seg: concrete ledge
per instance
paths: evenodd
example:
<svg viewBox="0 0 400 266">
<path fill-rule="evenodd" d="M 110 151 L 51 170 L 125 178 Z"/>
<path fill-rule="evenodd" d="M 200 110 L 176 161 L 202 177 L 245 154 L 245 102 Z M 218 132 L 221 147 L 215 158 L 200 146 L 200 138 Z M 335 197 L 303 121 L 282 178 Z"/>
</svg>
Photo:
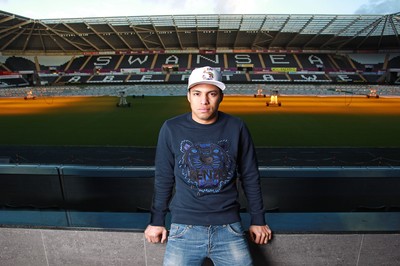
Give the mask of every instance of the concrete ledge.
<svg viewBox="0 0 400 266">
<path fill-rule="evenodd" d="M 269 213 L 265 214 L 267 222 L 273 231 L 277 233 L 297 234 L 300 233 L 316 234 L 333 233 L 343 233 L 347 234 L 352 233 L 400 233 L 400 212 L 364 212 L 342 213 Z M 0 210 L 0 226 L 5 227 L 21 227 L 36 228 L 40 227 L 55 228 L 76 228 L 116 230 L 130 230 L 143 231 L 147 225 L 150 219 L 150 213 L 104 212 L 87 212 L 65 211 L 44 211 Z M 241 213 L 242 222 L 245 228 L 248 228 L 250 223 L 250 216 L 246 213 Z M 167 216 L 167 227 L 169 224 L 169 216 Z"/>
<path fill-rule="evenodd" d="M 165 244 L 150 244 L 145 241 L 142 233 L 126 231 L 78 230 L 33 229 L 13 228 L 0 228 L 0 257 L 1 265 L 7 266 L 22 265 L 38 266 L 47 265 L 82 265 L 89 266 L 93 265 L 102 266 L 118 265 L 153 266 L 162 265 L 162 260 L 165 249 Z M 400 265 L 400 234 L 282 234 L 276 233 L 269 245 L 250 245 L 252 255 L 256 266 L 287 265 L 371 265 L 382 265 L 391 266 Z M 209 260 L 203 265 L 213 265 Z"/>
</svg>

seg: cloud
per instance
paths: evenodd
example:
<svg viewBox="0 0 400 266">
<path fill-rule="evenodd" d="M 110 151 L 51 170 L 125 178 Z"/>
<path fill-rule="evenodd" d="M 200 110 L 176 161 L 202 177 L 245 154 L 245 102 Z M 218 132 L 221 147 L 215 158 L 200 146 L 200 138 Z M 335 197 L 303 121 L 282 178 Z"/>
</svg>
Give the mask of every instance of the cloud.
<svg viewBox="0 0 400 266">
<path fill-rule="evenodd" d="M 231 0 L 223 1 L 219 0 L 221 1 L 216 1 L 216 4 L 214 12 L 216 14 L 243 14 L 254 13 L 254 12 L 255 1 L 253 0 Z M 259 6 L 263 5 L 265 1 L 259 1 L 258 4 Z"/>
<path fill-rule="evenodd" d="M 370 1 L 366 4 L 361 5 L 355 12 L 355 14 L 391 14 L 400 12 L 400 1 L 396 0 L 368 0 Z"/>
</svg>

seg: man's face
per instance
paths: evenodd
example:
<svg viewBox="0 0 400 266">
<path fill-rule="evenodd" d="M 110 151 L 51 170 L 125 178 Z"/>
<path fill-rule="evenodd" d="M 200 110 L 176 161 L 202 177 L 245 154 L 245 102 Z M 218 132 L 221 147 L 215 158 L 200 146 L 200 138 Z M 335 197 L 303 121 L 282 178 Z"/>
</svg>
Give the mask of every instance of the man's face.
<svg viewBox="0 0 400 266">
<path fill-rule="evenodd" d="M 222 92 L 219 88 L 214 85 L 208 84 L 198 84 L 191 88 L 188 93 L 187 96 L 192 112 L 192 116 L 193 120 L 201 124 L 209 124 L 214 123 L 217 119 L 217 114 L 219 106 L 223 98 Z"/>
</svg>

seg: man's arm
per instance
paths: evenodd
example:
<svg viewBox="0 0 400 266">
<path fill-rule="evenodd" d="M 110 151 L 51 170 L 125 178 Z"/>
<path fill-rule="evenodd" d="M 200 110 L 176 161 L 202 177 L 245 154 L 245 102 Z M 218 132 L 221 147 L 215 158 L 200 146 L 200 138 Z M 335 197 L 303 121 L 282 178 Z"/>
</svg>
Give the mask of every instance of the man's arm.
<svg viewBox="0 0 400 266">
<path fill-rule="evenodd" d="M 171 135 L 169 131 L 168 127 L 165 122 L 160 131 L 159 136 L 157 144 L 155 162 L 155 168 L 154 191 L 152 204 L 151 211 L 151 219 L 150 224 L 154 226 L 165 226 L 165 215 L 167 214 L 169 202 L 172 196 L 173 189 L 175 180 L 174 177 L 174 164 L 175 164 L 173 152 L 170 147 L 170 143 Z"/>
<path fill-rule="evenodd" d="M 272 232 L 268 225 L 265 224 L 264 210 L 264 206 L 262 198 L 260 179 L 258 168 L 258 161 L 256 155 L 255 148 L 249 131 L 245 125 L 241 137 L 241 147 L 242 147 L 239 164 L 239 171 L 242 177 L 242 185 L 248 201 L 248 207 L 251 218 L 251 226 L 249 227 L 250 239 L 257 244 L 266 244 L 272 239 Z"/>
<path fill-rule="evenodd" d="M 240 148 L 238 156 L 238 173 L 239 173 L 243 190 L 247 199 L 247 207 L 248 211 L 251 216 L 251 225 L 257 225 L 262 226 L 266 224 L 264 214 L 265 213 L 264 209 L 263 198 L 261 188 L 260 178 L 258 166 L 258 162 L 255 149 L 250 133 L 245 124 L 244 123 L 240 133 Z"/>
<path fill-rule="evenodd" d="M 168 137 L 166 124 L 164 124 L 160 131 L 157 146 L 155 164 L 156 166 L 155 173 L 154 192 L 151 210 L 151 220 L 144 233 L 146 240 L 151 243 L 162 243 L 166 242 L 167 236 L 167 231 L 165 225 L 165 216 L 167 212 L 168 206 L 172 193 L 174 182 L 174 176 L 173 172 L 174 164 L 174 157 L 171 151 L 168 147 Z"/>
</svg>

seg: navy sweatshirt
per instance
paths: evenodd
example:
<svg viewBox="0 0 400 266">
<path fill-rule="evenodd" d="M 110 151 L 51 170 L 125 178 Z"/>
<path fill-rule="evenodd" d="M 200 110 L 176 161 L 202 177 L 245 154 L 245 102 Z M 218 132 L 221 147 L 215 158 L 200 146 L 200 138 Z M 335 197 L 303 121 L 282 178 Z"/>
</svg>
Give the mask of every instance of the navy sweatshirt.
<svg viewBox="0 0 400 266">
<path fill-rule="evenodd" d="M 191 113 L 184 114 L 165 121 L 160 130 L 157 147 L 155 163 L 155 179 L 153 203 L 151 210 L 151 225 L 164 226 L 166 213 L 171 210 L 171 222 L 176 223 L 195 225 L 221 225 L 240 221 L 237 184 L 237 177 L 241 179 L 248 204 L 248 210 L 251 216 L 251 225 L 265 225 L 263 201 L 260 186 L 257 158 L 252 140 L 245 123 L 240 119 L 219 111 L 217 122 L 210 124 L 199 124 L 192 119 Z"/>
</svg>

